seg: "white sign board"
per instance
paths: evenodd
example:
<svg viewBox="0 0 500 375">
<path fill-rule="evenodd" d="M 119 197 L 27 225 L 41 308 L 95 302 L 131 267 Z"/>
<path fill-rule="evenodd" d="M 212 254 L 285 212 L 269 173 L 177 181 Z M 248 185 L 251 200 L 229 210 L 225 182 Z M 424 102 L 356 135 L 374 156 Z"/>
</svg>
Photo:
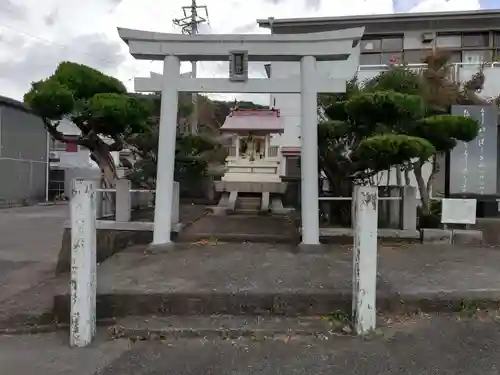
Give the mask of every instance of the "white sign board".
<svg viewBox="0 0 500 375">
<path fill-rule="evenodd" d="M 448 224 L 476 224 L 476 213 L 477 199 L 442 199 L 442 204 L 441 223 Z"/>
</svg>

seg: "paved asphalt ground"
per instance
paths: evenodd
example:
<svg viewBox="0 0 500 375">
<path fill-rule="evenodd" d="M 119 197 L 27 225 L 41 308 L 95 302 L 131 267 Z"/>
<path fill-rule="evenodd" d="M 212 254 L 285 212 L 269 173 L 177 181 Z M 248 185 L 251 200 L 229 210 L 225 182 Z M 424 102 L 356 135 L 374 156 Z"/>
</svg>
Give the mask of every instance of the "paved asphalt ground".
<svg viewBox="0 0 500 375">
<path fill-rule="evenodd" d="M 67 346 L 67 334 L 57 333 L 22 336 L 0 336 L 0 363 L 2 375 L 52 375 L 63 374 L 86 375 L 243 375 L 309 374 L 313 375 L 358 374 L 412 374 L 489 375 L 500 374 L 500 323 L 490 318 L 459 318 L 455 316 L 421 316 L 408 318 L 378 332 L 366 339 L 344 336 L 332 336 L 328 338 L 282 337 L 255 340 L 247 339 L 223 340 L 185 339 L 158 341 L 131 342 L 124 339 L 110 340 L 105 331 L 101 331 L 91 348 L 71 349 Z"/>
<path fill-rule="evenodd" d="M 323 338 L 285 337 L 224 340 L 187 339 L 135 342 L 125 339 L 111 340 L 105 328 L 100 329 L 97 338 L 91 347 L 82 349 L 69 349 L 68 344 L 68 333 L 63 332 L 32 335 L 0 335 L 0 375 L 52 375 L 63 374 L 86 375 L 189 375 L 312 374 L 316 375 L 329 374 L 421 374 L 486 375 L 500 374 L 500 322 L 492 317 L 470 318 L 442 315 L 410 317 L 381 329 L 366 339 L 344 336 L 331 336 Z M 0 305 L 51 276 L 59 249 L 63 222 L 67 219 L 68 207 L 64 205 L 45 207 L 38 206 L 0 210 Z M 443 251 L 434 253 L 433 263 L 438 263 L 439 269 L 431 268 L 425 256 L 414 266 L 422 271 L 420 278 L 413 282 L 429 290 L 429 268 L 433 288 L 443 287 L 454 275 L 439 273 L 448 267 L 464 285 L 477 288 L 497 284 L 498 257 L 493 250 L 478 249 L 474 258 L 480 264 L 472 264 L 464 259 L 465 250 L 453 252 L 453 257 Z M 401 254 L 395 253 L 390 265 L 395 267 Z"/>
<path fill-rule="evenodd" d="M 53 276 L 58 253 L 60 249 L 63 230 L 63 224 L 69 216 L 69 209 L 67 204 L 57 204 L 59 205 L 45 206 L 39 205 L 35 206 L 0 209 L 0 302 L 12 297 L 21 292 L 28 289 Z"/>
</svg>

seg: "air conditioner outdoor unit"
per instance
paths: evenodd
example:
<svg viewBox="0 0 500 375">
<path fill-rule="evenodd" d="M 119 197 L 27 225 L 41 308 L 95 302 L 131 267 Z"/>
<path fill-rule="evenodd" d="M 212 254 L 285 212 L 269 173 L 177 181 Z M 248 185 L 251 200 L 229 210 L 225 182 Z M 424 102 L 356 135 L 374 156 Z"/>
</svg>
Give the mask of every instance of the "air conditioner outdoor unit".
<svg viewBox="0 0 500 375">
<path fill-rule="evenodd" d="M 422 42 L 425 43 L 432 43 L 435 38 L 435 33 L 433 32 L 427 32 L 422 34 Z"/>
<path fill-rule="evenodd" d="M 59 152 L 52 151 L 50 152 L 49 153 L 49 161 L 52 162 L 59 162 L 60 160 Z"/>
</svg>

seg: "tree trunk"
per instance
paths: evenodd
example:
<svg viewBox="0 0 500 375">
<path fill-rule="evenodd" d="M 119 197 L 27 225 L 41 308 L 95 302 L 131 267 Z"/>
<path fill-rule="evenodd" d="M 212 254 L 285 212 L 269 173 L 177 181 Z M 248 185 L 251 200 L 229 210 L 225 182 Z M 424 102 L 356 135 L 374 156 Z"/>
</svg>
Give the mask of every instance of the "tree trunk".
<svg viewBox="0 0 500 375">
<path fill-rule="evenodd" d="M 100 145 L 97 141 L 95 148 L 91 152 L 91 159 L 96 162 L 100 169 L 102 174 L 102 187 L 106 189 L 111 189 L 115 188 L 117 176 L 115 164 L 113 158 L 108 150 L 105 149 L 106 145 Z M 112 212 L 115 212 L 116 204 L 116 195 L 112 193 L 108 192 L 103 192 L 103 199 L 109 203 L 111 208 Z"/>
<path fill-rule="evenodd" d="M 402 186 L 402 174 L 401 167 L 402 166 L 398 165 L 396 167 L 396 184 L 398 187 Z"/>
<path fill-rule="evenodd" d="M 91 151 L 91 157 L 98 165 L 102 173 L 103 180 L 105 184 L 106 188 L 112 188 L 115 186 L 115 182 L 117 178 L 117 173 L 114 161 L 112 155 L 108 151 L 97 148 Z"/>
<path fill-rule="evenodd" d="M 426 188 L 429 199 L 430 201 L 430 197 L 433 184 L 435 176 L 439 172 L 439 168 L 437 159 L 437 155 L 433 155 L 432 160 L 432 168 L 431 173 L 428 180 Z"/>
<path fill-rule="evenodd" d="M 408 169 L 405 169 L 404 172 L 405 180 L 405 184 L 406 186 L 410 186 L 411 183 L 410 178 L 410 174 Z"/>
<path fill-rule="evenodd" d="M 417 184 L 420 193 L 422 208 L 422 214 L 426 215 L 430 214 L 430 199 L 429 192 L 427 188 L 427 185 L 424 180 L 422 174 L 422 162 L 419 161 L 415 163 L 413 171 L 415 175 Z"/>
</svg>

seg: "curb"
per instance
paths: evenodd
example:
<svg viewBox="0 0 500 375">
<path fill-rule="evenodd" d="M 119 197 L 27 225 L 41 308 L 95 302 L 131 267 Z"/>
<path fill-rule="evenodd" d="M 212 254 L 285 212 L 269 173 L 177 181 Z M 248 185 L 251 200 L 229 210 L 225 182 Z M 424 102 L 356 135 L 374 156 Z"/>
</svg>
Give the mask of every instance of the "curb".
<svg viewBox="0 0 500 375">
<path fill-rule="evenodd" d="M 20 335 L 31 334 L 50 333 L 59 331 L 64 330 L 69 330 L 69 324 L 64 323 L 62 324 L 52 324 L 33 326 L 14 327 L 10 328 L 4 328 L 0 329 L 0 335 Z"/>
<path fill-rule="evenodd" d="M 211 292 L 201 293 L 176 293 L 136 294 L 132 293 L 112 294 L 101 294 L 97 296 L 97 319 L 131 316 L 151 315 L 164 316 L 191 316 L 198 315 L 202 316 L 222 314 L 236 316 L 286 316 L 290 317 L 327 315 L 337 311 L 344 312 L 350 315 L 352 304 L 352 293 L 345 291 L 334 293 L 309 293 L 305 292 L 263 293 L 230 293 L 215 293 Z M 468 309 L 500 308 L 500 291 L 495 292 L 455 293 L 438 293 L 430 295 L 402 295 L 391 293 L 379 293 L 377 297 L 377 312 L 406 313 L 421 312 L 434 313 L 459 312 Z M 69 295 L 59 295 L 54 297 L 54 317 L 56 321 L 67 322 L 69 317 Z"/>
<path fill-rule="evenodd" d="M 334 335 L 347 335 L 347 333 L 343 333 L 339 331 L 332 330 L 304 329 L 260 329 L 256 328 L 242 329 L 226 329 L 222 328 L 204 329 L 178 328 L 150 329 L 143 329 L 123 328 L 112 333 L 112 338 L 127 338 L 141 341 L 144 340 L 156 340 L 177 339 L 181 338 L 186 339 L 200 338 L 211 339 L 227 339 L 250 338 L 257 340 L 275 337 L 276 336 L 293 336 L 312 337 Z"/>
<path fill-rule="evenodd" d="M 70 327 L 68 323 L 52 323 L 48 324 L 44 324 L 28 326 L 25 325 L 21 326 L 17 326 L 13 325 L 12 327 L 4 328 L 0 328 L 0 335 L 20 335 L 31 334 L 50 333 L 60 331 L 69 331 Z M 102 319 L 97 321 L 97 326 L 109 327 L 116 323 L 116 319 Z"/>
<path fill-rule="evenodd" d="M 178 242 L 195 242 L 212 238 L 221 242 L 238 243 L 246 242 L 261 243 L 298 244 L 299 240 L 292 235 L 278 235 L 234 233 L 229 234 L 227 233 L 197 233 L 193 234 L 187 235 Z"/>
</svg>

